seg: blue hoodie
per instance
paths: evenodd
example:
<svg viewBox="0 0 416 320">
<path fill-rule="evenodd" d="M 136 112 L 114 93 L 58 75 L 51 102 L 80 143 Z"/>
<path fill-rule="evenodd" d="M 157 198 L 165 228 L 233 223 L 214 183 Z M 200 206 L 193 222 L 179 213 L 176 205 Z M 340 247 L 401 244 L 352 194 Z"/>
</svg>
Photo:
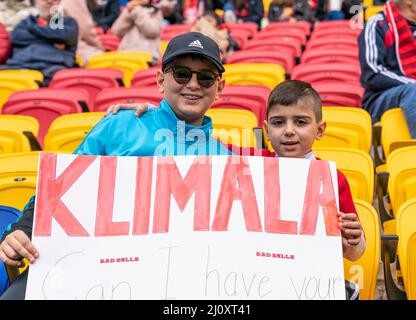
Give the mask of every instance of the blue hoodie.
<svg viewBox="0 0 416 320">
<path fill-rule="evenodd" d="M 179 155 L 231 155 L 232 153 L 220 142 L 211 136 L 212 130 L 212 121 L 210 117 L 204 116 L 202 126 L 195 126 L 187 125 L 178 119 L 166 100 L 162 100 L 160 104 L 160 108 L 151 109 L 139 117 L 135 116 L 134 110 L 126 110 L 118 112 L 117 114 L 108 116 L 99 122 L 91 131 L 74 153 L 76 154 L 95 155 L 132 156 L 156 156 Z"/>
</svg>

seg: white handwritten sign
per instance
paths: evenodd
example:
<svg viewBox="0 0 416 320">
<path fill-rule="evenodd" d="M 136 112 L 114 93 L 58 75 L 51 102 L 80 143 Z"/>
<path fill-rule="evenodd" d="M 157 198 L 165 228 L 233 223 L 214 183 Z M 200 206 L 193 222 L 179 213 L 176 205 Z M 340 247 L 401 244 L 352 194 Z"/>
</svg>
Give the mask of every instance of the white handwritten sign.
<svg viewBox="0 0 416 320">
<path fill-rule="evenodd" d="M 33 236 L 33 242 L 40 252 L 40 258 L 30 267 L 26 299 L 345 299 L 341 237 L 338 227 L 337 208 L 338 196 L 335 164 L 323 161 L 277 158 L 213 156 L 143 157 L 99 157 L 41 153 Z"/>
</svg>

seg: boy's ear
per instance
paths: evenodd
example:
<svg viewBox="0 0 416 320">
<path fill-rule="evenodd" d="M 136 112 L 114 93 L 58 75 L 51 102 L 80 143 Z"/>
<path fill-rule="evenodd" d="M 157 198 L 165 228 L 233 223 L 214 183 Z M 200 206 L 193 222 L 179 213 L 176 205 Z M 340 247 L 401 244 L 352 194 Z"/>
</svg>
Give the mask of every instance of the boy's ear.
<svg viewBox="0 0 416 320">
<path fill-rule="evenodd" d="M 162 70 L 159 69 L 157 73 L 157 85 L 159 89 L 159 92 L 163 94 L 164 92 L 164 85 L 165 75 Z"/>
<path fill-rule="evenodd" d="M 318 140 L 320 140 L 324 135 L 326 128 L 327 125 L 325 121 L 323 121 L 323 120 L 319 123 L 318 128 L 315 139 Z"/>
<path fill-rule="evenodd" d="M 264 120 L 263 126 L 265 130 L 267 139 L 270 140 L 268 127 L 268 121 L 266 120 Z"/>
<path fill-rule="evenodd" d="M 219 82 L 216 94 L 215 96 L 215 100 L 218 100 L 224 88 L 225 84 L 225 79 L 223 78 L 222 77 L 219 81 Z"/>
</svg>

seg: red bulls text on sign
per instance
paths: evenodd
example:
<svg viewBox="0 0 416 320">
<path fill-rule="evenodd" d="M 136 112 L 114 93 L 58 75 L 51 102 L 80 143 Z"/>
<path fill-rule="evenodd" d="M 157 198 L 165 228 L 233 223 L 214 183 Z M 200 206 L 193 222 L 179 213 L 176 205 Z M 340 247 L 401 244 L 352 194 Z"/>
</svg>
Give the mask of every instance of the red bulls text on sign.
<svg viewBox="0 0 416 320">
<path fill-rule="evenodd" d="M 34 236 L 45 237 L 51 236 L 52 220 L 55 219 L 69 237 L 105 237 L 129 235 L 139 236 L 151 233 L 169 233 L 170 208 L 172 195 L 182 212 L 193 194 L 195 194 L 193 227 L 193 231 L 227 231 L 233 203 L 240 200 L 243 211 L 246 231 L 285 234 L 315 235 L 320 207 L 325 222 L 326 234 L 332 236 L 339 236 L 336 199 L 328 162 L 313 160 L 310 164 L 302 213 L 299 221 L 288 221 L 281 218 L 280 209 L 279 158 L 263 158 L 264 168 L 264 199 L 256 198 L 249 162 L 245 157 L 228 157 L 222 176 L 219 195 L 213 209 L 211 201 L 212 162 L 209 156 L 196 157 L 186 174 L 182 176 L 179 171 L 174 159 L 169 157 L 160 158 L 144 157 L 137 158 L 137 169 L 134 212 L 132 221 L 113 222 L 113 209 L 117 164 L 117 157 L 98 157 L 100 162 L 100 171 L 94 233 L 89 233 L 62 201 L 62 197 L 85 172 L 97 158 L 93 156 L 77 156 L 61 175 L 56 176 L 57 154 L 41 153 L 40 170 L 43 178 L 39 180 Z M 151 187 L 155 178 L 157 199 L 151 213 Z M 257 201 L 264 201 L 264 212 L 260 212 Z M 157 161 L 156 170 L 153 170 L 153 161 Z M 150 218 L 154 222 L 150 230 Z"/>
</svg>

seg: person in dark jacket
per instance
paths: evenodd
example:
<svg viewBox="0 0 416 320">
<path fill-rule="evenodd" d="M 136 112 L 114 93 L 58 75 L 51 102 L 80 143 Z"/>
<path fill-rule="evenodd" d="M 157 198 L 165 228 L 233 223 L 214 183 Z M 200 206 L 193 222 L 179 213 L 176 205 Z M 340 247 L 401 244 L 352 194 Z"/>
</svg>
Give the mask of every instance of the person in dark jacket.
<svg viewBox="0 0 416 320">
<path fill-rule="evenodd" d="M 113 24 L 120 14 L 120 5 L 118 0 L 88 0 L 87 2 L 88 8 L 91 14 L 96 25 L 102 28 L 106 33 L 109 28 L 110 29 Z"/>
<path fill-rule="evenodd" d="M 226 23 L 241 22 L 253 22 L 257 23 L 260 29 L 262 19 L 264 15 L 264 6 L 262 0 L 228 0 L 224 5 L 224 19 Z"/>
<path fill-rule="evenodd" d="M 379 121 L 384 112 L 391 108 L 402 107 L 412 139 L 416 139 L 416 63 L 414 58 L 416 54 L 416 0 L 398 0 L 397 4 L 389 1 L 386 4 L 383 11 L 375 15 L 368 20 L 364 29 L 359 36 L 359 56 L 361 68 L 361 83 L 365 90 L 362 103 L 363 107 L 371 114 L 373 122 Z"/>
<path fill-rule="evenodd" d="M 76 21 L 72 18 L 63 16 L 62 12 L 52 9 L 61 2 L 58 0 L 50 1 L 40 0 L 36 0 L 36 7 L 39 13 L 39 16 L 30 16 L 19 23 L 13 31 L 10 36 L 12 47 L 12 56 L 6 61 L 6 65 L 2 66 L 1 69 L 31 69 L 41 71 L 44 76 L 44 81 L 43 85 L 47 86 L 55 73 L 59 70 L 76 66 L 75 59 L 78 37 L 78 26 Z"/>
</svg>

